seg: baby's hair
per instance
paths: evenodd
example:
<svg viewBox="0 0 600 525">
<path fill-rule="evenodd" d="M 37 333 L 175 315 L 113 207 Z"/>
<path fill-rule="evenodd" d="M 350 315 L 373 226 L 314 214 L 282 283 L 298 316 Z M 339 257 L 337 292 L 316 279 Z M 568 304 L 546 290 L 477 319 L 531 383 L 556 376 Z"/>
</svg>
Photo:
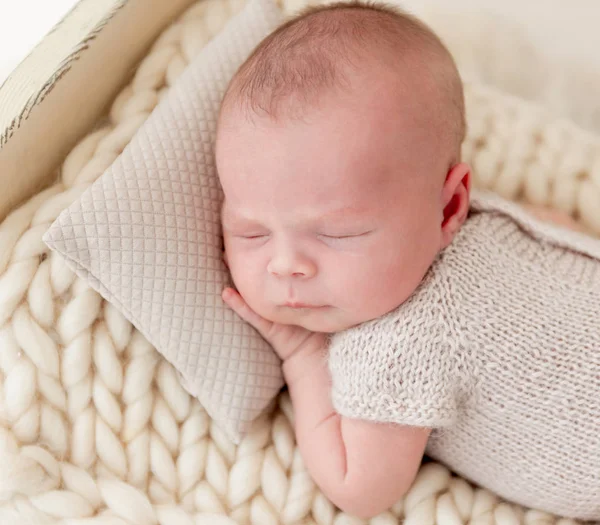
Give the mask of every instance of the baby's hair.
<svg viewBox="0 0 600 525">
<path fill-rule="evenodd" d="M 460 146 L 465 136 L 465 124 L 463 86 L 453 59 L 441 40 L 421 21 L 397 8 L 380 3 L 355 1 L 335 3 L 307 8 L 281 26 L 263 40 L 239 69 L 229 85 L 222 104 L 222 110 L 233 106 L 249 115 L 253 114 L 267 116 L 275 120 L 300 114 L 307 108 L 318 104 L 319 95 L 328 90 L 348 88 L 346 70 L 359 67 L 366 60 L 378 60 L 388 67 L 405 73 L 420 67 L 434 79 L 435 88 L 436 125 L 443 136 L 448 139 L 455 162 L 460 159 Z"/>
</svg>

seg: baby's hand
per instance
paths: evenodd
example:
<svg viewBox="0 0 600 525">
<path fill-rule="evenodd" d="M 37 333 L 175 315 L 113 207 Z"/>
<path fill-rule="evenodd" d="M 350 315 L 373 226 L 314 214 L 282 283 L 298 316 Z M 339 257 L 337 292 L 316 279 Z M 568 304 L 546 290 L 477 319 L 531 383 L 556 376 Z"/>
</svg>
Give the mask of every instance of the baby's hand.
<svg viewBox="0 0 600 525">
<path fill-rule="evenodd" d="M 254 312 L 246 303 L 239 293 L 231 288 L 227 288 L 222 292 L 222 297 L 226 304 L 231 308 L 243 319 L 252 325 L 273 348 L 283 362 L 288 361 L 292 355 L 322 350 L 326 344 L 326 334 L 313 332 L 298 326 L 278 324 L 267 320 Z"/>
</svg>

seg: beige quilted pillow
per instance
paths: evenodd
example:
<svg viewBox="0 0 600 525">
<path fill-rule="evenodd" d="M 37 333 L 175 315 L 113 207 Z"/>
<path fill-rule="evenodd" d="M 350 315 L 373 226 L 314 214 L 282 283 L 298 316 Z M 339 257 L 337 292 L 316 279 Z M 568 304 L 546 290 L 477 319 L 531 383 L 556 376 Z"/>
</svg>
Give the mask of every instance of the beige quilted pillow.
<svg viewBox="0 0 600 525">
<path fill-rule="evenodd" d="M 177 369 L 187 390 L 198 398 L 212 418 L 237 442 L 253 421 L 267 406 L 283 385 L 280 362 L 270 346 L 247 324 L 231 312 L 221 300 L 220 293 L 230 279 L 222 258 L 219 211 L 222 195 L 213 160 L 213 145 L 219 105 L 230 78 L 256 45 L 281 22 L 282 14 L 271 0 L 251 0 L 189 66 L 112 166 L 71 206 L 60 215 L 43 238 L 49 247 L 62 255 L 73 270 L 120 310 L 133 324 Z"/>
</svg>

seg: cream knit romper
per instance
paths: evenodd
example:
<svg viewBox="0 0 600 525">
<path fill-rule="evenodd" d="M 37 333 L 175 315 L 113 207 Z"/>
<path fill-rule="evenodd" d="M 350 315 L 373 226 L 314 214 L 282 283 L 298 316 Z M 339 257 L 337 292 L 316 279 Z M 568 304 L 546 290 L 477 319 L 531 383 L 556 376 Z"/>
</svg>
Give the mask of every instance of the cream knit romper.
<svg viewBox="0 0 600 525">
<path fill-rule="evenodd" d="M 334 407 L 343 416 L 433 428 L 426 452 L 459 474 L 509 500 L 563 516 L 600 520 L 600 240 L 537 221 L 516 205 L 490 194 L 474 192 L 471 213 L 453 243 L 440 254 L 423 281 L 409 300 L 388 315 L 332 336 L 329 359 Z"/>
</svg>

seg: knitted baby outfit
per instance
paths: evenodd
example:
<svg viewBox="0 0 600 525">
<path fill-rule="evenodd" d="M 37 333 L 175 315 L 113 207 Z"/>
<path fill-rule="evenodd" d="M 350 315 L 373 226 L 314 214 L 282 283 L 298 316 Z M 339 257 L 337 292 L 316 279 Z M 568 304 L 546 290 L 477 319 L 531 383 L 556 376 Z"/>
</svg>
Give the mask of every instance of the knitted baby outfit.
<svg viewBox="0 0 600 525">
<path fill-rule="evenodd" d="M 514 502 L 570 517 L 600 520 L 600 241 L 537 221 L 516 205 L 486 193 L 474 193 L 470 216 L 452 244 L 440 254 L 421 284 L 409 300 L 388 315 L 332 336 L 329 361 L 332 378 L 332 402 L 339 413 L 348 417 L 434 428 L 425 453 L 478 484 Z"/>
</svg>

